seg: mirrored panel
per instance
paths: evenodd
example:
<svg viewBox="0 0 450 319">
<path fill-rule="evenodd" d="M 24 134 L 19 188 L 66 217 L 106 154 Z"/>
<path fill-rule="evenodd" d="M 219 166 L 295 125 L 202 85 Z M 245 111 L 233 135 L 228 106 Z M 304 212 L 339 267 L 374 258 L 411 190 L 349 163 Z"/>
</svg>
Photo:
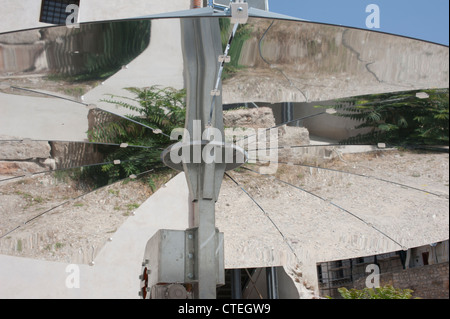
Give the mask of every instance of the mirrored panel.
<svg viewBox="0 0 450 319">
<path fill-rule="evenodd" d="M 0 34 L 0 184 L 2 253 L 17 252 L 19 240 L 23 251 L 34 247 L 51 253 L 68 248 L 70 240 L 62 241 L 62 236 L 84 237 L 83 244 L 67 251 L 67 256 L 83 251 L 82 263 L 92 259 L 92 242 L 98 250 L 130 213 L 150 194 L 156 181 L 150 180 L 135 193 L 128 182 L 163 166 L 159 156 L 167 146 L 174 143 L 169 136 L 172 130 L 184 126 L 186 101 L 192 96 L 187 79 L 191 58 L 201 56 L 187 53 L 188 41 L 196 41 L 201 37 L 178 18 L 170 19 L 150 19 L 82 24 L 80 28 L 53 27 Z M 396 201 L 395 185 L 384 188 L 375 177 L 366 183 L 365 173 L 401 184 L 419 188 L 421 173 L 411 172 L 405 167 L 394 175 L 379 175 L 385 171 L 357 170 L 358 163 L 367 170 L 372 158 L 340 157 L 342 150 L 314 136 L 326 133 L 336 141 L 336 119 L 327 109 L 339 110 L 338 103 L 353 102 L 360 106 L 389 101 L 412 102 L 424 95 L 448 100 L 448 90 L 430 90 L 449 87 L 449 50 L 446 46 L 359 29 L 305 22 L 250 17 L 247 24 L 239 26 L 232 40 L 229 53 L 230 61 L 225 57 L 220 94 L 224 105 L 255 108 L 254 114 L 244 113 L 242 108 L 235 113 L 224 112 L 225 128 L 267 129 L 279 128 L 277 146 L 267 143 L 256 146 L 264 150 L 278 149 L 277 159 L 255 157 L 258 165 L 275 164 L 279 169 L 277 177 L 307 191 L 300 205 L 312 194 L 321 203 L 310 202 L 311 211 L 320 206 L 322 217 L 330 222 L 328 191 L 339 186 L 337 202 L 351 192 L 353 196 L 332 212 L 337 220 L 343 214 L 353 222 L 358 235 L 364 236 L 368 226 L 376 237 L 385 230 L 391 238 L 384 236 L 395 249 L 421 243 L 409 237 L 404 240 L 393 235 L 415 218 L 416 223 L 407 231 L 416 234 L 441 225 L 435 239 L 448 231 L 448 180 L 431 172 L 423 180 L 436 192 L 430 196 L 420 186 L 420 198 L 411 187 L 396 204 L 403 217 L 402 225 L 387 225 L 378 218 L 379 207 L 373 201 Z M 253 205 L 255 201 L 276 209 L 278 200 L 288 204 L 292 192 L 289 185 L 268 193 L 258 190 L 259 185 L 270 189 L 274 179 L 265 184 L 257 181 L 264 176 L 238 170 L 230 174 L 232 187 L 238 184 L 258 193 L 244 205 Z M 265 224 L 284 246 L 287 241 L 296 246 L 295 230 L 280 212 L 272 222 L 285 227 L 283 241 L 269 219 Z M 224 49 L 230 39 L 233 26 L 228 17 L 182 18 L 185 19 L 212 19 Z M 228 221 L 234 212 L 238 221 L 243 205 L 235 201 L 225 202 L 231 191 L 226 191 L 220 202 L 219 222 Z M 80 217 L 100 226 L 78 233 Z M 448 156 L 440 154 L 434 162 L 448 172 Z M 217 74 L 221 63 L 216 56 L 207 58 L 213 69 L 210 73 Z M 90 207 L 83 199 L 100 188 L 104 191 L 93 199 Z M 411 206 L 403 205 L 409 197 L 417 200 L 413 216 L 409 214 Z M 361 193 L 366 189 L 378 189 L 376 195 L 366 199 Z M 99 218 L 91 215 L 100 204 L 104 214 Z M 238 233 L 236 224 L 222 224 L 223 228 Z M 420 212 L 425 212 L 427 227 L 421 228 Z M 53 226 L 50 232 L 40 227 L 50 221 Z M 394 153 L 385 158 L 398 160 L 402 153 Z M 65 211 L 56 211 L 66 206 L 69 218 L 61 218 Z M 361 225 L 348 211 L 364 219 Z M 378 154 L 378 148 L 371 145 L 369 151 Z M 422 169 L 429 159 L 421 156 Z M 353 160 L 359 162 L 351 167 L 344 164 Z M 343 98 L 356 99 L 342 102 L 332 101 Z M 304 127 L 290 129 L 292 122 Z M 261 213 L 258 207 L 253 207 L 255 216 Z M 350 254 L 359 249 L 350 248 L 344 252 Z M 373 210 L 358 214 L 370 205 Z M 205 79 L 199 71 L 198 84 Z M 119 188 L 102 189 L 110 184 Z M 348 180 L 345 172 L 355 174 Z M 325 243 L 315 242 L 314 249 Z M 353 242 L 344 238 L 343 245 Z M 311 222 L 317 215 L 307 216 Z M 59 233 L 65 227 L 71 231 Z M 226 210 L 236 206 L 230 214 Z M 327 174 L 316 173 L 323 169 Z M 229 245 L 241 245 L 236 241 Z"/>
<path fill-rule="evenodd" d="M 402 37 L 370 31 L 322 24 L 252 18 L 247 25 L 240 26 L 233 41 L 231 52 L 231 61 L 225 74 L 224 85 L 224 103 L 259 102 L 304 102 L 323 101 L 346 97 L 377 93 L 381 93 L 419 89 L 448 87 L 449 74 L 448 47 Z M 221 20 L 223 39 L 231 27 L 227 20 Z"/>
</svg>

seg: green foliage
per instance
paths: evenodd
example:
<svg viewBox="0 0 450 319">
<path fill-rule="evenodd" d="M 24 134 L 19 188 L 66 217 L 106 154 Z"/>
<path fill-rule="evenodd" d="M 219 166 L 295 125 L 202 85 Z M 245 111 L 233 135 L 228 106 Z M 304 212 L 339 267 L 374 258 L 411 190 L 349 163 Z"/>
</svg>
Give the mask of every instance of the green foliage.
<svg viewBox="0 0 450 319">
<path fill-rule="evenodd" d="M 347 288 L 339 288 L 338 290 L 341 295 L 344 299 L 412 299 L 412 295 L 413 291 L 408 289 L 397 289 L 387 284 L 386 286 L 378 288 L 365 288 L 362 290 L 352 289 L 348 290 Z"/>
<path fill-rule="evenodd" d="M 358 144 L 367 143 L 374 144 L 382 142 L 398 145 L 416 144 L 429 145 L 449 145 L 449 91 L 445 90 L 433 90 L 413 91 L 371 95 L 337 100 L 337 105 L 330 106 L 339 112 L 335 115 L 362 122 L 354 129 L 370 128 L 369 132 L 341 141 L 344 144 Z M 415 96 L 419 92 L 426 92 L 430 97 L 422 100 Z"/>
<path fill-rule="evenodd" d="M 105 161 L 113 161 L 118 159 L 122 161 L 121 165 L 110 164 L 99 167 L 92 167 L 90 172 L 95 174 L 95 185 L 105 185 L 115 180 L 122 179 L 133 174 L 139 174 L 154 168 L 163 166 L 160 159 L 161 151 L 175 142 L 168 137 L 173 129 L 183 127 L 185 122 L 185 91 L 171 88 L 160 88 L 154 86 L 146 88 L 125 88 L 134 95 L 134 97 L 116 96 L 112 95 L 104 101 L 134 112 L 126 117 L 149 127 L 160 130 L 167 135 L 153 133 L 150 129 L 122 118 L 98 124 L 88 132 L 89 140 L 93 142 L 122 144 L 126 143 L 130 145 L 150 147 L 151 148 L 138 148 L 132 147 L 116 149 L 115 151 L 106 153 Z"/>
</svg>

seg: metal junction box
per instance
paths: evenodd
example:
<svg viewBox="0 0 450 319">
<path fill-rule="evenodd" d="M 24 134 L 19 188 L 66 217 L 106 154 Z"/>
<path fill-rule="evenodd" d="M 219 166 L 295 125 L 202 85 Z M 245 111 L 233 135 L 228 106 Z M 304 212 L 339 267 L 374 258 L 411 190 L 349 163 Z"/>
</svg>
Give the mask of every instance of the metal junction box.
<svg viewBox="0 0 450 319">
<path fill-rule="evenodd" d="M 145 277 L 146 281 L 146 286 L 150 288 L 155 285 L 161 284 L 190 283 L 195 284 L 197 281 L 195 258 L 197 249 L 196 239 L 197 227 L 183 231 L 177 230 L 159 230 L 147 243 L 144 255 L 143 268 L 141 280 Z M 217 231 L 216 234 L 217 257 L 216 255 L 217 265 L 217 285 L 225 285 L 223 233 Z"/>
</svg>

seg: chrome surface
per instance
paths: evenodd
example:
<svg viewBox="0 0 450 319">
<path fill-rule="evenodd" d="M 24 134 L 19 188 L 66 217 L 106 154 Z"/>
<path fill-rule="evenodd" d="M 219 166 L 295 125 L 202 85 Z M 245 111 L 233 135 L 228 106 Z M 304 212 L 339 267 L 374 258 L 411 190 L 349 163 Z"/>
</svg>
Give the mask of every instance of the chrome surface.
<svg viewBox="0 0 450 319">
<path fill-rule="evenodd" d="M 149 19 L 81 24 L 79 29 L 61 26 L 0 34 L 0 139 L 62 140 L 84 142 L 88 137 L 86 133 L 99 118 L 95 106 L 123 115 L 129 112 L 102 101 L 106 95 L 124 95 L 124 88 L 158 85 L 185 88 L 186 53 L 181 34 L 189 23 L 182 23 L 180 18 L 166 19 Z M 449 47 L 394 35 L 345 27 L 290 20 L 249 17 L 248 23 L 238 28 L 229 53 L 231 60 L 225 67 L 221 93 L 222 104 L 241 103 L 273 103 L 325 101 L 333 99 L 369 94 L 433 88 L 447 88 L 449 84 Z M 41 146 L 49 151 L 43 155 L 33 155 L 33 166 L 25 167 L 23 161 L 28 158 L 4 158 L 4 144 L 0 143 L 1 156 L 0 179 L 36 173 L 102 163 L 102 158 L 84 157 L 88 150 L 77 144 L 66 145 L 67 151 L 61 151 L 59 161 L 42 163 L 38 160 L 51 158 L 49 143 Z M 29 200 L 28 205 L 14 207 L 2 213 L 21 225 L 36 216 L 33 205 L 39 204 L 44 213 L 66 199 L 62 197 L 42 202 Z M 233 27 L 228 17 L 209 17 L 220 20 L 222 46 L 225 46 Z M 28 181 L 15 190 L 9 195 L 26 194 Z M 50 185 L 54 176 L 44 176 L 38 181 Z M 22 150 L 31 150 L 29 146 L 21 144 Z M 77 191 L 73 196 L 83 196 L 83 191 Z M 2 236 L 13 229 L 3 229 Z M 25 214 L 13 214 L 19 209 Z"/>
<path fill-rule="evenodd" d="M 304 22 L 259 19 L 251 18 L 247 25 L 240 28 L 236 42 L 241 42 L 234 50 L 231 57 L 234 67 L 224 82 L 224 102 L 229 103 L 254 102 L 292 102 L 321 101 L 360 95 L 430 88 L 448 87 L 449 76 L 448 47 L 397 36 L 358 29 Z"/>
<path fill-rule="evenodd" d="M 448 87 L 449 75 L 449 48 L 445 46 L 388 34 L 352 28 L 298 21 L 257 18 L 250 18 L 247 24 L 240 26 L 235 39 L 236 43 L 230 53 L 232 59 L 223 83 L 223 94 L 224 104 L 261 101 L 274 103 L 289 102 L 320 101 L 359 95 L 417 89 Z M 159 23 L 165 19 L 143 20 L 82 24 L 79 30 L 62 26 L 0 34 L 0 88 L 3 93 L 13 93 L 11 86 L 33 88 L 37 90 L 57 91 L 64 82 L 65 91 L 76 98 L 80 98 L 66 86 L 85 86 L 88 91 L 116 73 L 146 50 L 165 50 L 160 47 L 152 47 L 150 34 L 152 21 Z M 231 34 L 230 18 L 214 18 L 221 20 L 223 40 Z M 172 46 L 181 50 L 180 37 L 166 38 L 167 42 L 172 42 Z M 142 67 L 150 67 L 160 61 L 142 61 Z M 177 25 L 180 19 L 166 19 Z M 128 79 L 132 82 L 134 74 L 127 74 Z M 111 94 L 117 93 L 123 87 L 117 87 Z"/>
</svg>

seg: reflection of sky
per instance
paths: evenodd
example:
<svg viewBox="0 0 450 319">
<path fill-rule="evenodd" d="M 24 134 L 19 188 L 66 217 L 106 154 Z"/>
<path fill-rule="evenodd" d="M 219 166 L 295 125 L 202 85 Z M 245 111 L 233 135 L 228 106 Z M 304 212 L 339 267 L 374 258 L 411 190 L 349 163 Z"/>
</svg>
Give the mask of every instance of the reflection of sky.
<svg viewBox="0 0 450 319">
<path fill-rule="evenodd" d="M 344 25 L 360 28 L 366 28 L 366 18 L 371 13 L 366 13 L 366 7 L 370 4 L 375 4 L 379 6 L 380 10 L 380 29 L 375 29 L 378 31 L 392 33 L 411 37 L 448 45 L 449 43 L 449 0 L 430 0 L 426 1 L 420 0 L 337 0 L 269 0 L 269 5 L 270 11 L 291 16 L 305 19 L 310 21 Z"/>
</svg>

